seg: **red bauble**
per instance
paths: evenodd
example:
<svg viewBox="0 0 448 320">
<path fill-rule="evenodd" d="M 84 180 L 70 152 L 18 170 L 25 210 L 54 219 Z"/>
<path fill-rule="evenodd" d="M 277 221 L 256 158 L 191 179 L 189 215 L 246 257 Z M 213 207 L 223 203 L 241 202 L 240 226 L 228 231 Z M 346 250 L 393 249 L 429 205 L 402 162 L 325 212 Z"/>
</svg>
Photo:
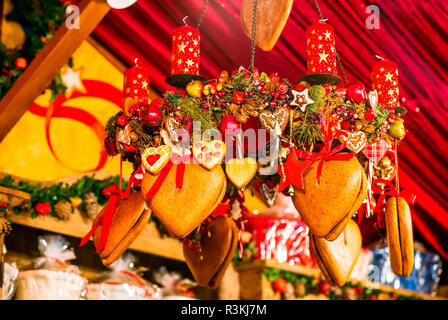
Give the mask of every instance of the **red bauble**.
<svg viewBox="0 0 448 320">
<path fill-rule="evenodd" d="M 364 101 L 365 99 L 365 87 L 363 83 L 358 81 L 347 85 L 346 91 L 347 95 L 348 98 L 354 102 L 359 103 Z"/>
<path fill-rule="evenodd" d="M 319 289 L 319 293 L 324 295 L 328 295 L 330 293 L 331 289 L 331 285 L 326 281 L 321 281 L 320 284 Z"/>
<path fill-rule="evenodd" d="M 281 278 L 279 278 L 273 282 L 273 288 L 276 292 L 280 292 L 281 293 L 286 291 L 286 287 L 287 283 L 285 279 Z"/>
<path fill-rule="evenodd" d="M 244 96 L 243 92 L 234 92 L 233 97 L 233 99 L 234 103 L 239 104 L 243 103 L 244 101 Z"/>
<path fill-rule="evenodd" d="M 40 215 L 48 215 L 51 211 L 52 209 L 50 203 L 42 203 L 40 202 L 36 204 L 35 207 L 36 212 Z"/>
<path fill-rule="evenodd" d="M 16 58 L 15 63 L 15 67 L 18 69 L 25 69 L 27 66 L 27 60 L 24 58 L 18 57 L 20 58 Z"/>
<path fill-rule="evenodd" d="M 161 106 L 163 102 L 163 98 L 157 98 L 150 104 L 144 113 L 142 117 L 142 120 L 145 125 L 152 127 L 158 127 L 162 121 L 163 119 L 163 112 L 160 106 Z"/>
<path fill-rule="evenodd" d="M 126 125 L 127 121 L 126 116 L 124 115 L 120 115 L 117 119 L 117 121 L 116 119 L 118 125 L 122 127 Z"/>
<path fill-rule="evenodd" d="M 374 121 L 376 117 L 376 116 L 373 110 L 371 109 L 369 109 L 366 111 L 364 116 L 366 120 L 370 121 Z"/>
<path fill-rule="evenodd" d="M 227 132 L 227 134 L 233 134 L 238 133 L 240 129 L 240 125 L 235 119 L 233 116 L 234 115 L 228 115 L 223 117 L 221 122 L 220 129 L 221 132 L 224 136 Z"/>
</svg>

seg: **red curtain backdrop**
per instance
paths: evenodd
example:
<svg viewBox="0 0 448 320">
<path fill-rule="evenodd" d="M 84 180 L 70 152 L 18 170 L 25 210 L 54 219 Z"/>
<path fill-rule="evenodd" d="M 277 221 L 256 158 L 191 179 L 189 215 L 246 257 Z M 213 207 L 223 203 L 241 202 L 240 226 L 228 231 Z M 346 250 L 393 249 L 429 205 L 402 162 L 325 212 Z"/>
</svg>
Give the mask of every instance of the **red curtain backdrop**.
<svg viewBox="0 0 448 320">
<path fill-rule="evenodd" d="M 401 187 L 412 189 L 417 195 L 417 203 L 412 207 L 414 228 L 444 259 L 448 259 L 448 172 L 447 168 L 448 160 L 448 85 L 446 81 L 448 72 L 448 2 L 431 0 L 376 1 L 358 0 L 343 0 L 339 1 L 319 0 L 324 15 L 335 28 L 337 48 L 349 81 L 361 80 L 370 89 L 370 72 L 377 55 L 396 62 L 400 71 L 400 95 L 405 97 L 409 111 L 405 118 L 405 125 L 408 130 L 406 138 L 399 148 Z M 112 10 L 94 32 L 94 37 L 130 66 L 136 57 L 146 65 L 151 75 L 151 86 L 161 93 L 170 88 L 163 81 L 170 71 L 171 38 L 173 29 L 183 24 L 182 19 L 187 16 L 186 22 L 192 26 L 196 26 L 204 0 L 139 0 L 136 4 L 126 10 Z M 211 79 L 216 78 L 222 69 L 231 70 L 241 65 L 248 67 L 250 60 L 250 42 L 243 32 L 239 17 L 242 0 L 210 0 L 201 27 L 201 74 Z M 320 20 L 311 0 L 295 0 L 291 15 L 275 48 L 268 53 L 257 48 L 255 62 L 257 68 L 268 73 L 276 72 L 294 82 L 306 73 L 306 54 L 305 31 L 307 26 Z M 380 8 L 380 29 L 366 29 L 365 21 L 368 15 L 365 8 L 373 3 Z"/>
</svg>

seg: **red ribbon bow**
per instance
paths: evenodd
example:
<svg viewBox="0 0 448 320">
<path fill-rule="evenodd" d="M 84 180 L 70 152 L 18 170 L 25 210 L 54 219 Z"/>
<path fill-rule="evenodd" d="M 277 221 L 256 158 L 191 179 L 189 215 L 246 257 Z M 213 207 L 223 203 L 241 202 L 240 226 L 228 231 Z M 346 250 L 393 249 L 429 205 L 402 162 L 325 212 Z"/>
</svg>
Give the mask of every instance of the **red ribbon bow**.
<svg viewBox="0 0 448 320">
<path fill-rule="evenodd" d="M 416 197 L 415 193 L 411 192 L 408 190 L 404 190 L 400 192 L 392 182 L 388 180 L 381 178 L 376 178 L 372 183 L 372 192 L 376 194 L 380 194 L 374 212 L 377 213 L 378 221 L 378 227 L 383 229 L 385 224 L 384 221 L 384 217 L 386 201 L 386 196 L 388 195 L 392 197 L 401 197 L 405 199 L 407 203 L 411 205 L 415 204 Z M 383 189 L 377 186 L 377 184 L 384 184 L 387 186 Z"/>
<path fill-rule="evenodd" d="M 340 152 L 346 147 L 346 142 L 344 142 L 332 149 L 331 148 L 334 138 L 342 135 L 347 136 L 347 132 L 339 131 L 336 135 L 328 139 L 324 142 L 323 146 L 319 152 L 315 153 L 309 153 L 303 150 L 295 149 L 296 154 L 298 158 L 306 159 L 313 161 L 309 164 L 312 165 L 315 161 L 320 161 L 317 170 L 316 179 L 319 184 L 323 165 L 324 161 L 335 160 L 347 161 L 354 157 L 354 153 L 350 153 L 338 154 Z"/>
<path fill-rule="evenodd" d="M 142 172 L 142 168 L 140 166 L 133 174 L 130 179 L 126 189 L 124 192 L 121 192 L 119 187 L 115 184 L 108 187 L 110 188 L 109 193 L 110 195 L 105 209 L 103 213 L 96 221 L 89 232 L 83 237 L 80 243 L 80 247 L 87 243 L 99 225 L 100 223 L 102 226 L 101 232 L 96 251 L 95 253 L 97 253 L 103 249 L 104 249 L 108 236 L 113 215 L 117 208 L 120 199 L 128 199 L 132 185 L 134 184 L 135 179 L 135 175 Z"/>
</svg>

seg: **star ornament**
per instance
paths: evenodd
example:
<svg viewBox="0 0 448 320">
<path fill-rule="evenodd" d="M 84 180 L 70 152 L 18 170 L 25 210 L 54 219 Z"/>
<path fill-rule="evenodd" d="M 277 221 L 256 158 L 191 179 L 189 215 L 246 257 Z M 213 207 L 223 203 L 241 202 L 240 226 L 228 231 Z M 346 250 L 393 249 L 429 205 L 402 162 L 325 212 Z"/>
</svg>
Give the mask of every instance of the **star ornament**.
<svg viewBox="0 0 448 320">
<path fill-rule="evenodd" d="M 282 171 L 280 164 L 277 167 L 277 172 L 281 177 L 279 185 L 279 191 L 283 191 L 285 189 L 290 185 L 293 185 L 300 189 L 304 189 L 303 182 L 303 174 L 306 169 L 312 164 L 312 161 L 308 160 L 303 161 L 299 161 L 296 154 L 295 149 L 291 149 L 289 153 L 288 157 L 286 161 L 283 165 L 284 169 L 284 177 Z"/>
<path fill-rule="evenodd" d="M 292 93 L 294 98 L 290 105 L 299 107 L 302 112 L 305 112 L 306 108 L 309 104 L 314 103 L 315 101 L 309 97 L 309 92 L 307 87 L 306 89 L 305 89 L 301 91 L 291 90 L 291 94 Z"/>
<path fill-rule="evenodd" d="M 63 83 L 67 88 L 67 89 L 65 94 L 68 99 L 75 91 L 78 91 L 82 93 L 86 93 L 86 90 L 82 82 L 81 77 L 82 70 L 81 68 L 77 69 L 76 70 L 68 67 L 66 71 L 61 76 L 62 81 Z"/>
</svg>

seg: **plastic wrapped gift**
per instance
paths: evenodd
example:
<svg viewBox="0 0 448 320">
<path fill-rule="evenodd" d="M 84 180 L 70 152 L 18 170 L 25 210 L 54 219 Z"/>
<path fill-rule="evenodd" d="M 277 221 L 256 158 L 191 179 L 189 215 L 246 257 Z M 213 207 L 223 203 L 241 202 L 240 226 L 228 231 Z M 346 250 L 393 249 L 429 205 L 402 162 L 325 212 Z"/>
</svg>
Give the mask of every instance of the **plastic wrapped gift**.
<svg viewBox="0 0 448 320">
<path fill-rule="evenodd" d="M 69 243 L 62 237 L 58 235 L 47 235 L 38 238 L 38 247 L 39 251 L 42 256 L 34 260 L 28 269 L 19 271 L 15 299 L 20 300 L 77 300 L 82 299 L 85 295 L 87 281 L 80 273 L 79 269 L 67 262 L 76 258 L 73 249 L 69 247 Z"/>
<path fill-rule="evenodd" d="M 16 287 L 16 283 L 19 272 L 18 267 L 17 269 L 16 263 L 4 263 L 3 277 L 2 292 L 3 297 L 0 297 L 4 300 L 11 300 L 15 292 Z M 3 251 L 5 255 L 7 251 L 5 245 Z"/>
<path fill-rule="evenodd" d="M 429 294 L 434 294 L 436 293 L 442 270 L 442 264 L 441 259 L 438 255 L 428 252 L 416 250 L 414 252 L 414 265 L 413 270 L 408 278 L 396 276 L 392 270 L 389 258 L 389 251 L 387 246 L 383 245 L 378 245 L 372 250 L 373 260 L 369 267 L 369 280 L 392 286 L 397 289 L 400 288 L 416 291 Z"/>
<path fill-rule="evenodd" d="M 136 257 L 129 253 L 123 255 L 115 262 L 109 266 L 110 270 L 101 274 L 87 286 L 87 300 L 138 300 L 161 299 L 161 289 L 143 279 L 139 274 L 148 269 L 135 267 Z"/>
<path fill-rule="evenodd" d="M 286 196 L 281 193 L 277 193 L 274 205 L 256 215 L 249 217 L 247 224 L 247 230 L 252 233 L 252 237 L 257 251 L 256 259 L 267 260 L 275 260 L 281 263 L 286 262 L 293 264 L 299 264 L 311 267 L 318 268 L 317 263 L 311 257 L 309 246 L 308 228 L 301 218 L 294 206 L 290 197 Z"/>
<path fill-rule="evenodd" d="M 164 300 L 196 300 L 194 293 L 191 289 L 198 285 L 193 281 L 186 279 L 182 278 L 181 274 L 177 272 L 168 272 L 165 266 L 161 266 L 159 270 L 154 273 L 154 280 L 162 286 L 162 295 Z"/>
</svg>

